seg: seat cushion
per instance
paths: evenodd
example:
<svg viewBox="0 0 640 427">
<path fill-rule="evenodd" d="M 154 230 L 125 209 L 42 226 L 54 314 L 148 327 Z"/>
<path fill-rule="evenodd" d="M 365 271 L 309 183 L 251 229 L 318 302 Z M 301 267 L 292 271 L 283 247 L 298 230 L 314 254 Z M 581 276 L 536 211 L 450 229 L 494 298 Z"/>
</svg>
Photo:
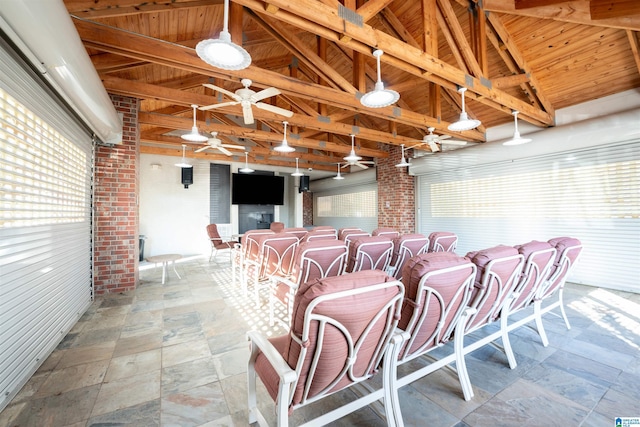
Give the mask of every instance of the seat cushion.
<svg viewBox="0 0 640 427">
<path fill-rule="evenodd" d="M 276 402 L 279 385 L 279 377 L 278 375 L 263 353 L 259 353 L 255 361 L 255 368 L 256 372 L 261 379 L 272 399 Z M 288 334 L 268 339 L 280 354 L 284 354 L 285 348 L 290 338 Z"/>
</svg>

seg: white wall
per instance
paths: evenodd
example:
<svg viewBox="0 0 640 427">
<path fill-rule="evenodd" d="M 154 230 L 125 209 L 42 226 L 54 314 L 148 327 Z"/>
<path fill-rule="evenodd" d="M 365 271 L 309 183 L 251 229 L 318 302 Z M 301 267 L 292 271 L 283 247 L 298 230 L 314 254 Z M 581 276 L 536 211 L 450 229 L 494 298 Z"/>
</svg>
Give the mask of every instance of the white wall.
<svg viewBox="0 0 640 427">
<path fill-rule="evenodd" d="M 176 253 L 186 256 L 201 255 L 210 256 L 210 245 L 205 227 L 209 224 L 209 161 L 190 159 L 187 153 L 187 161 L 194 165 L 194 183 L 186 190 L 181 183 L 181 169 L 174 165 L 180 158 L 168 156 L 140 154 L 140 198 L 139 203 L 140 225 L 140 234 L 146 236 L 144 252 L 145 257 L 159 254 Z M 285 205 L 274 207 L 274 221 L 283 221 L 287 227 L 302 226 L 302 198 L 297 191 L 298 180 L 290 177 L 288 173 L 278 172 L 285 177 Z M 229 238 L 238 231 L 238 209 L 236 205 L 231 205 L 231 224 L 218 225 L 222 236 Z M 245 164 L 231 164 L 231 172 L 237 172 L 237 168 Z"/>
</svg>

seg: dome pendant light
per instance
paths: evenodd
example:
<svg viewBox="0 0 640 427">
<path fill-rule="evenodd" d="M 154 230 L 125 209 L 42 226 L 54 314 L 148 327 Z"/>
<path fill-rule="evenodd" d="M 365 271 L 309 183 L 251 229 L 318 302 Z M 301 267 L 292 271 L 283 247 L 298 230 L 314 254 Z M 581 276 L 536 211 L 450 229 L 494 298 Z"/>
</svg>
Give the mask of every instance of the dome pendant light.
<svg viewBox="0 0 640 427">
<path fill-rule="evenodd" d="M 355 135 L 352 134 L 350 135 L 351 139 L 351 150 L 348 156 L 344 157 L 343 159 L 349 163 L 354 163 L 359 161 L 363 158 L 357 155 L 356 155 L 354 147 L 354 141 Z"/>
<path fill-rule="evenodd" d="M 245 165 L 243 168 L 239 169 L 239 172 L 246 173 L 253 173 L 254 171 L 253 169 L 249 168 L 248 163 L 248 152 L 245 152 Z"/>
<path fill-rule="evenodd" d="M 465 131 L 474 129 L 478 127 L 481 123 L 479 120 L 471 119 L 468 116 L 465 110 L 465 98 L 464 94 L 467 88 L 463 87 L 459 87 L 458 91 L 461 95 L 461 100 L 462 110 L 460 114 L 459 120 L 449 125 L 448 129 L 452 131 Z"/>
<path fill-rule="evenodd" d="M 229 0 L 224 0 L 224 17 L 223 30 L 221 31 L 218 39 L 208 39 L 200 41 L 196 46 L 196 52 L 203 61 L 215 67 L 227 70 L 240 70 L 248 67 L 251 63 L 251 58 L 249 54 L 245 49 L 231 41 L 231 37 L 228 28 L 228 18 Z"/>
<path fill-rule="evenodd" d="M 333 179 L 337 180 L 341 180 L 345 178 L 341 175 L 340 168 L 340 163 L 338 163 L 337 166 L 337 174 Z"/>
<path fill-rule="evenodd" d="M 295 172 L 290 175 L 293 176 L 303 176 L 304 174 L 299 170 L 298 163 L 299 158 L 296 158 L 296 167 Z"/>
<path fill-rule="evenodd" d="M 383 51 L 378 49 L 373 52 L 373 54 L 376 58 L 377 62 L 377 81 L 375 84 L 374 90 L 363 95 L 360 99 L 361 104 L 366 107 L 375 108 L 379 108 L 388 106 L 398 101 L 400 96 L 396 91 L 384 88 L 384 84 L 381 80 L 380 61 Z"/>
<path fill-rule="evenodd" d="M 404 152 L 404 144 L 401 144 L 402 152 L 402 158 L 400 163 L 395 165 L 397 167 L 406 167 L 410 166 L 410 163 L 406 160 Z"/>
<path fill-rule="evenodd" d="M 283 153 L 291 152 L 295 151 L 295 148 L 288 145 L 287 138 L 287 126 L 288 122 L 287 121 L 283 121 L 284 129 L 284 136 L 281 144 L 280 145 L 275 147 L 274 150 L 278 152 L 285 152 Z"/>
<path fill-rule="evenodd" d="M 524 144 L 533 141 L 529 138 L 522 138 L 518 130 L 518 120 L 517 118 L 519 111 L 515 110 L 512 113 L 514 117 L 514 123 L 515 125 L 513 138 L 509 139 L 501 144 L 507 146 Z"/>
<path fill-rule="evenodd" d="M 183 168 L 191 168 L 194 166 L 186 162 L 186 144 L 182 144 L 182 158 L 181 162 L 175 164 L 175 166 Z"/>
<path fill-rule="evenodd" d="M 192 142 L 203 142 L 208 141 L 208 137 L 200 134 L 197 127 L 196 117 L 196 113 L 197 105 L 194 104 L 190 106 L 193 108 L 193 126 L 190 132 L 186 134 L 181 135 L 182 139 Z"/>
</svg>

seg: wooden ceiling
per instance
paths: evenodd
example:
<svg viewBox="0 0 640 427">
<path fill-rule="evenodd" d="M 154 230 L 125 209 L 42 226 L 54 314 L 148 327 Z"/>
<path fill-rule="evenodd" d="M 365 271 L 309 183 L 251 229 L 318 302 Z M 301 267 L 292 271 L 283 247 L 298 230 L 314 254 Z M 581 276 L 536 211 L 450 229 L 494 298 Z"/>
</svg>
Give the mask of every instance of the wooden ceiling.
<svg viewBox="0 0 640 427">
<path fill-rule="evenodd" d="M 208 82 L 233 92 L 242 87 L 240 79 L 249 78 L 255 91 L 274 86 L 282 93 L 263 101 L 294 112 L 291 118 L 253 107 L 255 125 L 244 125 L 240 105 L 197 112 L 199 131 L 216 131 L 224 143 L 245 145 L 251 164 L 293 167 L 298 157 L 302 168 L 330 171 L 350 152 L 351 134 L 355 134 L 356 152 L 368 161 L 389 156 L 386 144 L 409 147 L 418 143 L 430 128 L 459 140 L 484 142 L 486 128 L 513 121 L 512 111 L 519 110 L 519 119 L 541 127 L 554 126 L 555 110 L 631 89 L 640 87 L 640 3 L 636 0 L 342 0 L 232 0 L 228 26 L 233 41 L 248 50 L 253 62 L 245 70 L 229 71 L 210 66 L 197 56 L 194 47 L 202 39 L 217 38 L 223 27 L 224 0 L 63 0 L 107 92 L 140 98 L 141 152 L 180 156 L 184 141 L 178 136 L 191 128 L 193 115 L 190 104 L 209 105 L 232 100 L 226 95 L 202 86 Z M 373 88 L 378 75 L 373 50 L 382 49 L 381 74 L 385 87 L 399 92 L 400 100 L 390 107 L 364 108 L 358 98 Z M 460 116 L 461 104 L 460 87 L 466 87 L 465 109 L 469 116 L 480 120 L 483 125 L 473 131 L 451 132 L 446 127 Z M 188 143 L 188 156 L 217 161 L 244 161 L 244 150 L 233 150 L 232 158 L 212 148 L 195 154 L 203 143 Z M 272 150 L 283 140 L 283 120 L 289 121 L 288 142 L 297 151 L 286 155 Z"/>
</svg>

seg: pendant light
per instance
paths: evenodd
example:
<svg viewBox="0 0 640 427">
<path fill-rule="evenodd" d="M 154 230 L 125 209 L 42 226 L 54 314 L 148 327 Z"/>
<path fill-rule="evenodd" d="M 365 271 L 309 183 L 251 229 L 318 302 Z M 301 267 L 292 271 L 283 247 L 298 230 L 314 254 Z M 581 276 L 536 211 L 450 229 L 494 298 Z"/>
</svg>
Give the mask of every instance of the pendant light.
<svg viewBox="0 0 640 427">
<path fill-rule="evenodd" d="M 243 168 L 239 169 L 239 172 L 246 173 L 253 173 L 254 171 L 253 169 L 249 168 L 248 163 L 248 152 L 245 152 L 245 165 Z"/>
<path fill-rule="evenodd" d="M 340 168 L 340 163 L 338 163 L 337 166 L 337 174 L 333 179 L 337 180 L 341 180 L 345 178 L 341 175 Z"/>
<path fill-rule="evenodd" d="M 402 153 L 402 157 L 401 162 L 395 165 L 397 167 L 406 167 L 410 166 L 410 164 L 406 159 L 404 153 L 404 144 L 401 144 Z"/>
<path fill-rule="evenodd" d="M 298 163 L 299 158 L 296 158 L 296 167 L 295 172 L 290 175 L 293 176 L 303 176 L 304 174 L 299 170 Z"/>
<path fill-rule="evenodd" d="M 479 120 L 471 119 L 468 116 L 465 110 L 465 98 L 464 94 L 467 88 L 463 87 L 459 87 L 458 91 L 461 95 L 462 106 L 462 110 L 460 114 L 459 120 L 449 125 L 448 129 L 452 131 L 462 131 L 471 130 L 477 128 L 481 123 Z"/>
<path fill-rule="evenodd" d="M 190 106 L 193 108 L 193 126 L 190 132 L 186 134 L 181 135 L 182 139 L 192 142 L 203 142 L 208 141 L 208 137 L 200 134 L 197 127 L 196 118 L 196 113 L 197 105 L 194 104 Z"/>
<path fill-rule="evenodd" d="M 396 91 L 384 88 L 384 84 L 381 80 L 380 61 L 383 51 L 378 49 L 373 52 L 373 54 L 377 61 L 377 80 L 373 91 L 364 94 L 360 99 L 361 104 L 366 107 L 375 108 L 379 108 L 388 106 L 398 101 L 400 96 Z"/>
<path fill-rule="evenodd" d="M 274 148 L 275 151 L 280 152 L 285 152 L 283 153 L 291 152 L 295 151 L 295 148 L 288 145 L 287 138 L 287 126 L 288 122 L 287 121 L 283 121 L 284 129 L 284 136 L 282 141 L 280 145 L 275 147 Z"/>
<path fill-rule="evenodd" d="M 182 158 L 181 162 L 175 164 L 175 166 L 183 168 L 191 168 L 194 166 L 186 162 L 186 144 L 182 144 Z"/>
<path fill-rule="evenodd" d="M 201 59 L 207 63 L 215 67 L 227 70 L 240 70 L 248 67 L 251 63 L 251 58 L 249 54 L 245 49 L 231 41 L 231 37 L 228 28 L 228 20 L 229 0 L 224 0 L 224 17 L 223 30 L 221 31 L 218 39 L 206 39 L 199 42 L 196 46 L 196 52 Z"/>
<path fill-rule="evenodd" d="M 354 141 L 355 135 L 352 134 L 350 135 L 351 139 L 351 150 L 348 156 L 344 157 L 343 159 L 349 163 L 354 163 L 359 161 L 363 158 L 357 155 L 356 155 L 354 147 Z"/>
<path fill-rule="evenodd" d="M 517 118 L 519 111 L 515 110 L 512 113 L 514 117 L 514 123 L 515 125 L 513 138 L 509 139 L 501 144 L 507 146 L 524 144 L 533 141 L 529 138 L 522 138 L 518 130 L 518 118 Z"/>
</svg>

